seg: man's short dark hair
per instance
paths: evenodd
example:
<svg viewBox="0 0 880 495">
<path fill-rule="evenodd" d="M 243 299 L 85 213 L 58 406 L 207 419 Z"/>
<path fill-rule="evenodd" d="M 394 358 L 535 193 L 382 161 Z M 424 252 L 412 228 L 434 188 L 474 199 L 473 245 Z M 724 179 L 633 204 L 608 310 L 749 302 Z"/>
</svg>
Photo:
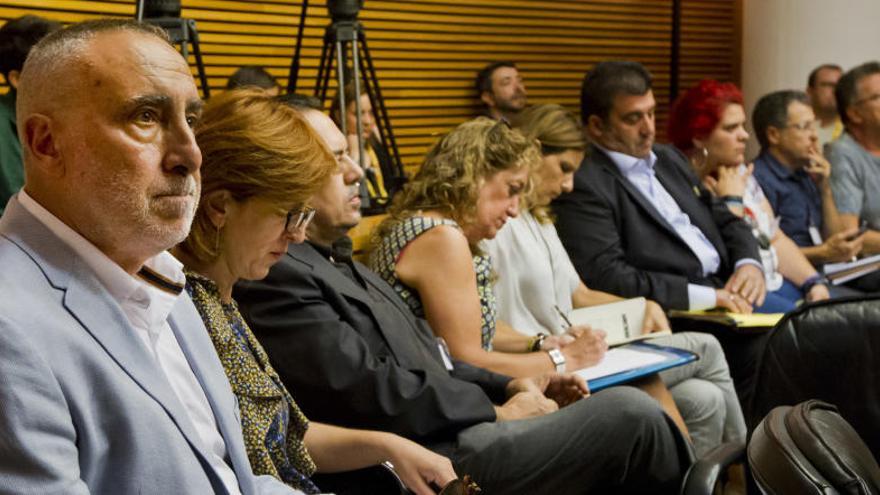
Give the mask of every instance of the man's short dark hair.
<svg viewBox="0 0 880 495">
<path fill-rule="evenodd" d="M 320 100 L 313 96 L 294 93 L 289 93 L 282 95 L 276 96 L 275 99 L 299 111 L 312 110 L 323 111 L 323 106 Z"/>
<path fill-rule="evenodd" d="M 793 90 L 782 90 L 763 95 L 756 104 L 752 116 L 752 124 L 754 128 L 756 137 L 761 146 L 762 150 L 768 149 L 770 144 L 767 135 L 768 127 L 780 129 L 784 128 L 788 122 L 788 108 L 792 102 L 799 102 L 809 106 L 809 99 L 803 91 Z"/>
<path fill-rule="evenodd" d="M 618 94 L 635 95 L 645 95 L 652 87 L 652 79 L 650 74 L 641 63 L 626 61 L 606 61 L 598 63 L 591 71 L 586 73 L 582 83 L 581 94 L 581 116 L 585 126 L 590 115 L 598 115 L 601 119 L 606 120 L 613 106 L 614 99 Z"/>
<path fill-rule="evenodd" d="M 495 61 L 488 64 L 476 74 L 475 87 L 477 92 L 477 96 L 480 97 L 485 92 L 492 92 L 492 76 L 497 69 L 505 67 L 516 69 L 518 68 L 513 61 Z"/>
<path fill-rule="evenodd" d="M 835 97 L 839 114 L 843 124 L 846 125 L 850 122 L 847 115 L 847 110 L 851 105 L 855 104 L 858 98 L 858 84 L 861 79 L 871 75 L 880 73 L 880 62 L 874 61 L 870 61 L 849 70 L 839 80 L 835 89 Z"/>
<path fill-rule="evenodd" d="M 32 15 L 26 15 L 9 21 L 0 28 L 0 71 L 8 82 L 8 76 L 11 71 L 21 71 L 27 56 L 33 46 L 48 34 L 63 27 L 59 22 Z"/>
<path fill-rule="evenodd" d="M 842 73 L 843 69 L 837 64 L 828 63 L 820 65 L 812 70 L 809 74 L 808 79 L 808 87 L 815 88 L 819 72 L 823 70 L 834 70 Z"/>
<path fill-rule="evenodd" d="M 226 89 L 232 89 L 246 87 L 256 87 L 266 89 L 271 89 L 279 86 L 275 78 L 263 68 L 258 66 L 245 66 L 238 69 L 227 81 Z"/>
</svg>

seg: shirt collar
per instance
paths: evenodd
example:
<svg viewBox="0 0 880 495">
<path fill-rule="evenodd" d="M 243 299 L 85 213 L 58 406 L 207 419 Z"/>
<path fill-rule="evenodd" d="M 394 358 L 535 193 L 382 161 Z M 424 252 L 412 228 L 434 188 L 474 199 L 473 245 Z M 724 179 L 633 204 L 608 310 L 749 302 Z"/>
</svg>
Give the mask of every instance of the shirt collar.
<svg viewBox="0 0 880 495">
<path fill-rule="evenodd" d="M 787 167 L 777 160 L 773 154 L 766 150 L 761 152 L 761 153 L 756 161 L 759 160 L 767 164 L 769 170 L 778 178 L 782 180 L 793 178 L 793 172 Z"/>
<path fill-rule="evenodd" d="M 655 165 L 658 158 L 652 149 L 646 158 L 637 157 L 620 152 L 609 150 L 593 142 L 594 146 L 606 154 L 620 171 L 624 175 L 634 171 L 639 166 L 644 167 L 648 170 L 653 171 Z"/>
<path fill-rule="evenodd" d="M 72 229 L 28 195 L 25 191 L 21 190 L 18 194 L 18 200 L 24 208 L 76 253 L 94 273 L 99 281 L 116 301 L 121 303 L 129 299 L 136 290 L 142 286 L 163 292 L 176 297 L 182 290 L 185 280 L 181 263 L 168 252 L 162 252 L 146 261 L 137 277 L 130 275 L 89 241 L 77 232 Z"/>
</svg>

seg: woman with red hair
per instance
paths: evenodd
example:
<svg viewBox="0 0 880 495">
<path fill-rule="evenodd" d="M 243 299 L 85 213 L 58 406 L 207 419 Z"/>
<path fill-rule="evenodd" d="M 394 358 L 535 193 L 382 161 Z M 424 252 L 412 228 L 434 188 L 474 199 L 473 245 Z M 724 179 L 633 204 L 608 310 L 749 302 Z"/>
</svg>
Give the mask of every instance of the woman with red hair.
<svg viewBox="0 0 880 495">
<path fill-rule="evenodd" d="M 680 97 L 672 107 L 667 133 L 672 143 L 687 155 L 694 170 L 709 190 L 726 203 L 729 209 L 748 223 L 758 242 L 768 292 L 764 304 L 754 310 L 760 312 L 786 312 L 792 310 L 800 299 L 811 301 L 826 299 L 830 296 L 823 279 L 791 240 L 781 230 L 770 205 L 752 174 L 752 165 L 745 165 L 744 154 L 748 133 L 745 129 L 745 114 L 741 91 L 733 84 L 704 79 Z"/>
</svg>

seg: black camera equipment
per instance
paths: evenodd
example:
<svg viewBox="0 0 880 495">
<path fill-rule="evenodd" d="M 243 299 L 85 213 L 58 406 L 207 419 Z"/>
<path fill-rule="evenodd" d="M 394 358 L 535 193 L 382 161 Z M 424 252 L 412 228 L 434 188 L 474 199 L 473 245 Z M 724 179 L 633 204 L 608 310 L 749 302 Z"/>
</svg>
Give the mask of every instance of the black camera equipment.
<svg viewBox="0 0 880 495">
<path fill-rule="evenodd" d="M 204 98 L 211 96 L 200 48 L 198 31 L 195 20 L 181 18 L 181 0 L 137 0 L 135 17 L 138 21 L 152 24 L 162 28 L 168 33 L 172 43 L 180 45 L 182 56 L 188 61 L 189 47 L 191 43 L 199 78 Z"/>
<path fill-rule="evenodd" d="M 337 84 L 339 96 L 339 107 L 342 114 L 340 125 L 344 134 L 349 134 L 344 116 L 347 106 L 343 89 L 347 81 L 349 50 L 351 55 L 350 79 L 355 87 L 354 95 L 361 95 L 361 74 L 364 87 L 375 113 L 380 142 L 387 151 L 392 164 L 393 176 L 385 178 L 390 183 L 389 194 L 399 189 L 406 179 L 388 114 L 368 46 L 363 26 L 357 19 L 360 10 L 363 6 L 363 0 L 327 0 L 327 8 L 332 22 L 325 30 L 314 94 L 320 101 L 325 101 L 335 58 Z M 302 43 L 308 5 L 308 0 L 303 0 L 296 46 L 291 66 L 287 89 L 289 93 L 296 92 Z M 355 98 L 356 122 L 360 164 L 363 169 L 365 156 L 362 130 L 360 98 Z M 363 183 L 361 190 L 362 208 L 368 212 L 383 210 L 382 205 L 372 204 Z M 372 170 L 365 170 L 366 177 L 375 187 L 377 178 Z"/>
</svg>

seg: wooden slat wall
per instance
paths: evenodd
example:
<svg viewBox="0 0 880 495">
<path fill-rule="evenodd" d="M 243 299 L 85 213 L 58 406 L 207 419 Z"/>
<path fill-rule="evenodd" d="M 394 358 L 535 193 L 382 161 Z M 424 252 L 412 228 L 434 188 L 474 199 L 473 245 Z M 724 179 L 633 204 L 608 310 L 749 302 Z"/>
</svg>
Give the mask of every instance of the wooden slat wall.
<svg viewBox="0 0 880 495">
<path fill-rule="evenodd" d="M 360 16 L 405 165 L 414 168 L 439 134 L 475 114 L 478 104 L 473 88 L 474 75 L 488 60 L 511 59 L 519 64 L 532 102 L 556 102 L 577 109 L 581 75 L 598 61 L 622 57 L 644 63 L 654 75 L 659 114 L 658 130 L 662 136 L 669 96 L 672 0 L 368 0 Z M 197 20 L 211 90 L 221 90 L 228 76 L 240 65 L 263 65 L 285 86 L 302 2 L 221 0 L 183 0 L 183 17 Z M 739 0 L 683 0 L 680 88 L 687 88 L 702 76 L 736 80 L 739 66 Z M 135 0 L 0 0 L 0 21 L 31 12 L 67 22 L 99 16 L 133 16 Z M 325 0 L 309 1 L 299 91 L 312 93 L 324 30 L 328 23 Z"/>
</svg>

